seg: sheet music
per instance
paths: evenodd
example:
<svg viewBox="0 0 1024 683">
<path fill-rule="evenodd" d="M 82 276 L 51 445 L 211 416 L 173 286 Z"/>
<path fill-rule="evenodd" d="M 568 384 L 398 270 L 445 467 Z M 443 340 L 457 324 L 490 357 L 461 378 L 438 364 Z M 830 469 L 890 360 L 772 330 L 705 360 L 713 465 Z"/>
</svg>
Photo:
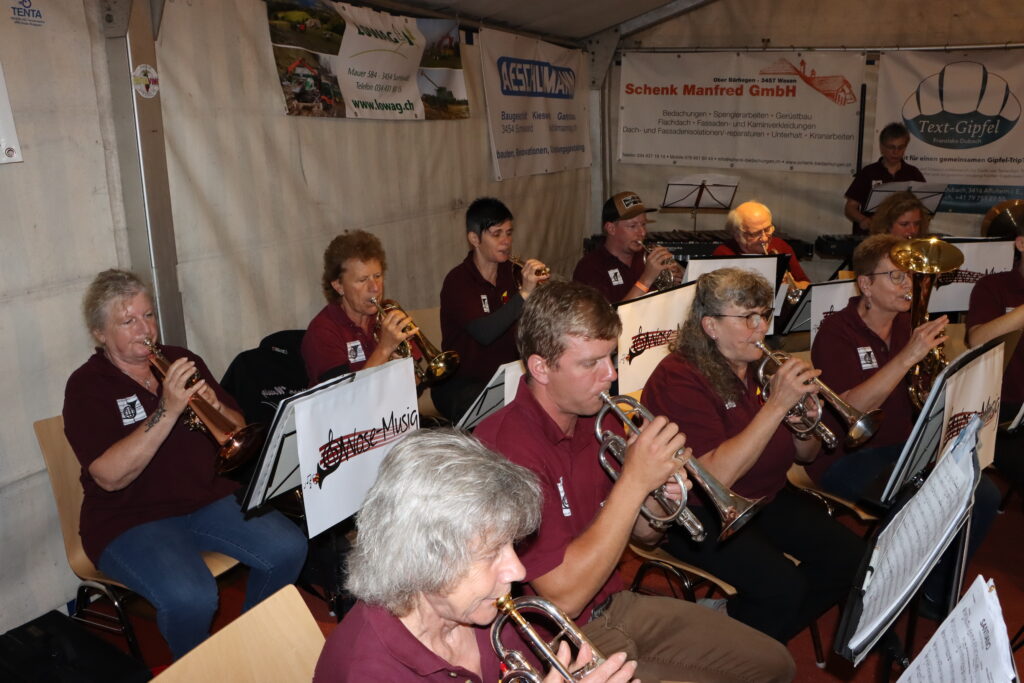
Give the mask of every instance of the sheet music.
<svg viewBox="0 0 1024 683">
<path fill-rule="evenodd" d="M 991 580 L 986 581 L 979 575 L 957 605 L 900 678 L 897 683 L 961 683 L 965 681 L 981 681 L 995 683 L 1008 683 L 1017 679 L 1010 643 L 995 587 Z"/>
<path fill-rule="evenodd" d="M 858 664 L 869 652 L 869 639 L 877 640 L 882 635 L 882 625 L 902 609 L 951 540 L 958 523 L 963 517 L 974 494 L 974 452 L 980 420 L 976 415 L 956 439 L 949 444 L 942 457 L 921 488 L 879 535 L 869 565 L 868 573 L 864 580 L 863 611 L 856 631 L 850 639 L 849 646 L 855 654 L 854 665 Z"/>
</svg>

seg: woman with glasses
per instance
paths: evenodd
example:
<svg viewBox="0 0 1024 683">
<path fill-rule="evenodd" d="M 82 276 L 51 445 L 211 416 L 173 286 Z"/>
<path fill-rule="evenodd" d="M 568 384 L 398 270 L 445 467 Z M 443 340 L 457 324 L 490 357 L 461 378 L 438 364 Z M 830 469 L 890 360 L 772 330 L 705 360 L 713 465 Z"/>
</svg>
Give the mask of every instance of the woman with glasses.
<svg viewBox="0 0 1024 683">
<path fill-rule="evenodd" d="M 818 371 L 796 357 L 785 362 L 772 378 L 769 397 L 764 401 L 755 375 L 763 353 L 757 345 L 766 335 L 772 313 L 772 286 L 761 276 L 743 269 L 723 268 L 699 277 L 694 300 L 680 334 L 645 385 L 642 402 L 655 414 L 668 416 L 687 434 L 687 441 L 706 469 L 726 486 L 747 497 L 764 497 L 767 502 L 749 523 L 722 544 L 716 540 L 721 525 L 716 514 L 701 497 L 701 492 L 691 494 L 691 506 L 707 530 L 707 539 L 697 544 L 678 526 L 668 532 L 667 550 L 680 559 L 710 571 L 739 589 L 726 606 L 729 615 L 785 643 L 848 593 L 863 551 L 862 540 L 829 517 L 825 508 L 812 498 L 786 487 L 786 473 L 793 462 L 812 462 L 822 445 L 817 438 L 799 439 L 785 427 L 790 409 L 804 398 Z"/>
</svg>

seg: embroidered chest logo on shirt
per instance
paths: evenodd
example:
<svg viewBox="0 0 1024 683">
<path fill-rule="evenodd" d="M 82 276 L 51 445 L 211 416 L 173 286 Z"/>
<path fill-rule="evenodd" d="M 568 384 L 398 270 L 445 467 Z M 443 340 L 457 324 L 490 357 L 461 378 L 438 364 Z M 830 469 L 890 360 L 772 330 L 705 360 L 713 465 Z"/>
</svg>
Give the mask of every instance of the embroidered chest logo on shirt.
<svg viewBox="0 0 1024 683">
<path fill-rule="evenodd" d="M 480 295 L 482 310 L 486 313 L 490 313 L 489 299 L 488 299 L 487 295 Z"/>
<path fill-rule="evenodd" d="M 349 362 L 356 362 L 365 361 L 366 359 L 365 353 L 361 343 L 358 339 L 347 343 L 347 353 Z"/>
<path fill-rule="evenodd" d="M 608 271 L 608 273 L 610 280 L 613 285 L 623 285 L 623 278 L 618 268 L 615 268 Z"/>
<path fill-rule="evenodd" d="M 563 477 L 560 477 L 556 485 L 559 493 L 561 505 L 562 513 L 564 517 L 571 517 L 572 515 L 571 509 L 567 498 L 565 492 L 563 484 Z"/>
<path fill-rule="evenodd" d="M 872 348 L 870 347 L 857 347 L 857 351 L 861 367 L 862 370 L 875 369 L 879 367 L 877 359 Z"/>
<path fill-rule="evenodd" d="M 724 406 L 727 411 L 736 407 L 736 403 L 732 400 L 729 400 L 725 402 Z"/>
<path fill-rule="evenodd" d="M 118 411 L 125 427 L 143 420 L 148 416 L 136 394 L 130 395 L 132 396 L 117 399 Z"/>
</svg>

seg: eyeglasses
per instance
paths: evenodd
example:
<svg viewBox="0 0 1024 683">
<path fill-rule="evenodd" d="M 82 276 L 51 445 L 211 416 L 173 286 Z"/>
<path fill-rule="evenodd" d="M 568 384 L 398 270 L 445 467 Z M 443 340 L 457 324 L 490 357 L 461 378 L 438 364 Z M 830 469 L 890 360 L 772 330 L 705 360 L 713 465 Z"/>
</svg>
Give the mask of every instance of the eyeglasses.
<svg viewBox="0 0 1024 683">
<path fill-rule="evenodd" d="M 763 229 L 758 231 L 741 231 L 745 238 L 751 240 L 760 240 L 766 237 L 771 237 L 775 230 L 775 225 L 770 225 Z"/>
<path fill-rule="evenodd" d="M 758 313 L 757 311 L 742 315 L 734 314 L 717 314 L 712 317 L 729 317 L 745 319 L 748 328 L 752 330 L 757 329 L 760 322 L 769 323 L 773 316 L 773 311 L 769 309 Z"/>
<path fill-rule="evenodd" d="M 901 285 L 905 283 L 908 275 L 906 271 L 898 269 L 868 273 L 867 275 L 871 276 L 876 275 L 887 275 L 892 283 L 897 285 Z"/>
</svg>

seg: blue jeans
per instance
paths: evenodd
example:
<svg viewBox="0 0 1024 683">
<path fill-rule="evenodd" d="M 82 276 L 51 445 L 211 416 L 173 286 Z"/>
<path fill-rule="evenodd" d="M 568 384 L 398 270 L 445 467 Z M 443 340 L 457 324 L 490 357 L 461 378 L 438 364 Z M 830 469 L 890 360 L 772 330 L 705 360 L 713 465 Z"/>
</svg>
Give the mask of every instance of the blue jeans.
<svg viewBox="0 0 1024 683">
<path fill-rule="evenodd" d="M 276 510 L 246 520 L 234 496 L 227 496 L 189 514 L 141 524 L 122 533 L 105 548 L 100 557 L 99 569 L 144 597 L 156 608 L 158 626 L 176 660 L 207 638 L 218 603 L 217 583 L 199 554 L 203 551 L 216 551 L 235 558 L 250 568 L 243 611 L 250 608 L 297 578 L 305 560 L 307 541 L 299 529 Z"/>
</svg>

